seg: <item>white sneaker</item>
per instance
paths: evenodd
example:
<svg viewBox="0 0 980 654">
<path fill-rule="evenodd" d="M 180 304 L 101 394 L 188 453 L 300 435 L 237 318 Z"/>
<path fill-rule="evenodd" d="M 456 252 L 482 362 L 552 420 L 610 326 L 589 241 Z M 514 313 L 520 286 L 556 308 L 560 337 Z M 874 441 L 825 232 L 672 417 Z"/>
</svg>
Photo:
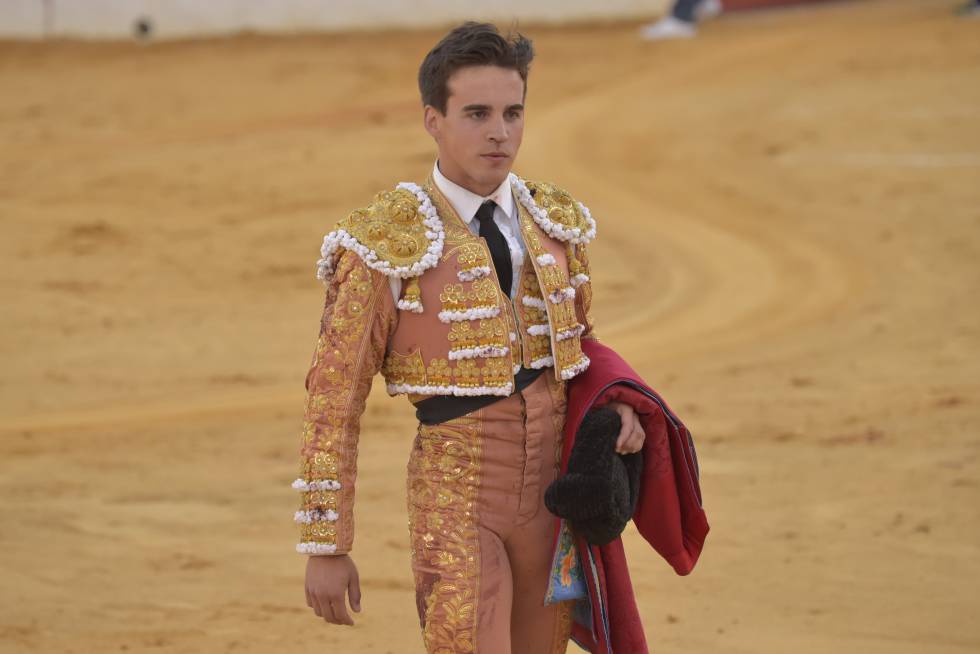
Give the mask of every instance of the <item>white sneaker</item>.
<svg viewBox="0 0 980 654">
<path fill-rule="evenodd" d="M 694 12 L 696 20 L 700 21 L 710 19 L 716 17 L 722 13 L 723 11 L 721 0 L 702 0 L 697 6 Z"/>
<path fill-rule="evenodd" d="M 672 15 L 668 15 L 653 23 L 642 28 L 641 33 L 642 38 L 649 40 L 656 40 L 682 38 L 690 38 L 695 36 L 697 31 L 694 23 L 678 19 Z"/>
</svg>

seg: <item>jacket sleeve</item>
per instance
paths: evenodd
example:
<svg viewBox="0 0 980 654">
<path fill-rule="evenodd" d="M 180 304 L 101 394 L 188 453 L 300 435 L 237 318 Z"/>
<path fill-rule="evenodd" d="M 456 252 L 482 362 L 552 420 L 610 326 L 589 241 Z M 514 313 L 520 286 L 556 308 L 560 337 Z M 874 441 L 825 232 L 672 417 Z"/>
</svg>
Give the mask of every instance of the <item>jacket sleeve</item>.
<svg viewBox="0 0 980 654">
<path fill-rule="evenodd" d="M 353 510 L 360 420 L 373 377 L 380 369 L 396 313 L 387 277 L 367 267 L 355 253 L 344 249 L 328 282 L 319 335 L 305 384 L 307 395 L 302 435 L 300 475 L 292 484 L 301 494 L 300 508 L 294 515 L 302 533 L 296 548 L 299 553 L 341 555 L 351 551 L 354 529 Z"/>
<path fill-rule="evenodd" d="M 572 283 L 576 288 L 575 303 L 576 317 L 579 323 L 585 327 L 581 335 L 582 339 L 590 338 L 598 340 L 593 328 L 593 322 L 591 310 L 592 292 L 591 272 L 585 244 L 578 244 L 574 248 L 575 269 L 572 276 Z"/>
</svg>

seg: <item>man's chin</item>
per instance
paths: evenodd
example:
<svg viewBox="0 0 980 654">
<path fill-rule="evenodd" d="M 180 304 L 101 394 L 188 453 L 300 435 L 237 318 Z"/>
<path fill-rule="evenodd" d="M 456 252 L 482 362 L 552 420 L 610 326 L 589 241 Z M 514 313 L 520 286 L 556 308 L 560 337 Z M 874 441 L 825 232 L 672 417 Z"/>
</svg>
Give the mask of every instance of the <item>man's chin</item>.
<svg viewBox="0 0 980 654">
<path fill-rule="evenodd" d="M 499 186 L 508 176 L 512 167 L 512 159 L 507 159 L 506 163 L 502 162 L 498 165 L 483 169 L 482 173 L 478 178 L 481 184 L 495 188 Z"/>
</svg>

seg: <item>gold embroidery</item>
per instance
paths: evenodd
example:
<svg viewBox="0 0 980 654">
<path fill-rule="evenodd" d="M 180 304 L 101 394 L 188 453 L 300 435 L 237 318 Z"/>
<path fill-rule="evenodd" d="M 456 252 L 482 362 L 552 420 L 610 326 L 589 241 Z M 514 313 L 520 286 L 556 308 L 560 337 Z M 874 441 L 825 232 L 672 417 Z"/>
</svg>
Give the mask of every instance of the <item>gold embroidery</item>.
<svg viewBox="0 0 980 654">
<path fill-rule="evenodd" d="M 490 263 L 485 249 L 479 243 L 468 243 L 463 245 L 458 249 L 456 255 L 461 271 L 470 271 L 476 268 L 480 268 L 489 267 Z"/>
<path fill-rule="evenodd" d="M 447 284 L 440 296 L 443 310 L 452 311 L 462 311 L 467 308 L 466 301 L 467 297 L 462 284 Z"/>
<path fill-rule="evenodd" d="M 307 457 L 303 463 L 302 468 L 302 472 L 306 478 L 316 480 L 337 479 L 338 467 L 338 453 L 332 450 L 316 452 L 312 457 Z"/>
<path fill-rule="evenodd" d="M 416 303 L 421 304 L 421 291 L 419 285 L 418 277 L 412 277 L 407 280 L 401 299 L 409 303 Z"/>
<path fill-rule="evenodd" d="M 525 344 L 528 350 L 531 361 L 538 360 L 552 355 L 551 348 L 551 341 L 549 335 L 526 335 L 525 340 Z"/>
<path fill-rule="evenodd" d="M 329 544 L 336 544 L 337 540 L 337 529 L 330 525 L 333 523 L 327 522 L 316 521 L 303 524 L 301 530 L 301 537 L 303 542 L 315 542 Z"/>
<path fill-rule="evenodd" d="M 567 287 L 569 284 L 562 270 L 557 266 L 540 266 L 540 286 L 548 295 L 556 293 Z"/>
<path fill-rule="evenodd" d="M 447 284 L 440 296 L 443 310 L 452 311 L 462 311 L 473 308 L 492 308 L 498 306 L 500 299 L 497 283 L 491 278 L 485 277 L 474 281 L 470 284 Z M 471 287 L 469 291 L 464 290 L 467 286 Z"/>
<path fill-rule="evenodd" d="M 505 358 L 489 358 L 484 360 L 483 373 L 483 386 L 500 387 L 513 381 L 513 371 L 509 359 Z"/>
<path fill-rule="evenodd" d="M 578 274 L 581 274 L 585 272 L 584 267 L 577 257 L 576 247 L 574 243 L 568 242 L 566 245 L 566 253 L 569 270 L 569 275 L 573 277 Z"/>
<path fill-rule="evenodd" d="M 483 346 L 498 347 L 502 348 L 507 346 L 509 339 L 503 319 L 498 318 L 492 318 L 472 322 L 457 322 L 452 324 L 448 338 L 451 345 L 450 351 L 458 351 Z M 479 326 L 473 327 L 474 322 Z"/>
<path fill-rule="evenodd" d="M 307 399 L 303 424 L 300 477 L 307 483 L 319 481 L 339 481 L 340 490 L 317 490 L 300 493 L 302 510 L 332 509 L 339 514 L 337 521 L 316 521 L 300 525 L 303 542 L 336 545 L 339 552 L 349 549 L 353 536 L 353 503 L 359 421 L 370 386 L 370 381 L 380 366 L 391 315 L 379 313 L 381 298 L 390 291 L 386 280 L 378 273 L 372 273 L 354 252 L 343 251 L 328 285 L 313 367 L 307 375 Z"/>
<path fill-rule="evenodd" d="M 538 235 L 535 231 L 527 229 L 522 230 L 522 231 L 530 256 L 535 257 L 539 256 L 547 252 L 541 243 Z"/>
<path fill-rule="evenodd" d="M 420 351 L 417 349 L 410 354 L 404 355 L 390 350 L 385 358 L 382 368 L 382 372 L 388 384 L 421 386 L 426 384 L 426 369 Z"/>
<path fill-rule="evenodd" d="M 479 368 L 474 359 L 465 359 L 457 362 L 454 373 L 455 384 L 465 388 L 473 388 L 481 385 L 480 380 L 481 377 Z"/>
<path fill-rule="evenodd" d="M 549 253 L 550 239 L 540 231 L 525 206 L 518 204 L 519 220 L 528 251 L 521 277 L 521 293 L 512 304 L 504 295 L 492 276 L 444 284 L 439 295 L 440 305 L 438 319 L 448 324 L 448 343 L 434 352 L 388 353 L 383 368 L 390 392 L 398 392 L 397 387 L 406 387 L 416 400 L 430 394 L 463 394 L 461 389 L 505 387 L 513 382 L 515 364 L 529 365 L 533 362 L 555 361 L 555 376 L 581 361 L 577 331 L 585 317 L 578 299 L 564 299 L 556 305 L 551 298 L 566 294 L 571 286 L 563 256 L 577 270 L 588 270 L 583 248 L 562 246 L 563 251 L 554 253 L 559 265 L 539 265 L 537 257 Z M 489 252 L 483 242 L 473 235 L 429 178 L 423 186 L 441 216 L 446 232 L 446 244 L 440 264 L 460 272 L 490 265 Z M 553 196 L 548 206 L 561 208 L 567 194 L 546 184 L 537 184 L 543 194 Z M 548 325 L 548 333 L 531 335 L 527 331 L 531 325 Z M 492 348 L 509 348 L 509 355 L 488 357 L 479 355 L 500 353 Z M 532 298 L 538 306 L 527 306 L 523 298 Z M 588 297 L 587 284 L 583 284 L 583 296 Z M 433 316 L 431 309 L 422 315 Z"/>
<path fill-rule="evenodd" d="M 566 300 L 558 304 L 551 305 L 551 319 L 556 333 L 576 327 L 578 323 L 575 314 L 574 304 L 572 300 Z"/>
<path fill-rule="evenodd" d="M 463 417 L 435 426 L 420 425 L 408 466 L 407 502 L 412 564 L 419 596 L 418 607 L 426 651 L 449 654 L 475 652 L 480 565 L 479 537 L 474 507 L 477 497 L 482 460 L 482 423 L 477 417 Z"/>
<path fill-rule="evenodd" d="M 589 227 L 584 215 L 576 202 L 568 192 L 549 183 L 528 181 L 527 185 L 529 189 L 535 192 L 533 197 L 536 204 L 545 210 L 550 220 L 560 224 L 567 228 L 578 228 L 585 232 Z"/>
<path fill-rule="evenodd" d="M 430 361 L 430 365 L 427 371 L 427 377 L 430 384 L 438 386 L 448 386 L 452 384 L 453 372 L 447 359 L 435 358 Z"/>
<path fill-rule="evenodd" d="M 451 205 L 435 185 L 430 175 L 422 185 L 423 190 L 429 197 L 436 209 L 442 221 L 445 234 L 444 245 L 449 246 L 466 243 L 478 243 L 466 225 L 459 217 Z M 447 259 L 444 246 L 443 260 Z"/>
<path fill-rule="evenodd" d="M 581 268 L 580 272 L 590 277 L 590 279 L 582 284 L 577 288 L 576 299 L 576 305 L 581 314 L 579 317 L 580 321 L 585 327 L 584 336 L 595 338 L 591 309 L 592 301 L 592 292 L 591 271 L 585 246 L 580 244 L 575 247 L 576 258 Z"/>
<path fill-rule="evenodd" d="M 569 339 L 558 341 L 556 345 L 557 351 L 555 354 L 556 370 L 561 371 L 579 362 L 582 356 L 580 345 L 580 341 L 578 337 L 574 337 Z"/>
<path fill-rule="evenodd" d="M 318 490 L 316 491 L 307 491 L 302 494 L 301 507 L 303 510 L 308 511 L 320 508 L 337 510 L 338 500 L 338 491 L 328 490 Z"/>
<path fill-rule="evenodd" d="M 475 307 L 490 307 L 497 306 L 501 298 L 498 284 L 491 278 L 482 278 L 472 282 L 472 291 L 468 297 Z"/>
<path fill-rule="evenodd" d="M 427 251 L 430 243 L 426 234 L 428 230 L 419 211 L 418 200 L 411 191 L 403 189 L 382 192 L 376 195 L 371 205 L 354 211 L 337 225 L 374 253 L 380 259 L 388 262 L 393 266 L 410 266 L 420 261 Z"/>
<path fill-rule="evenodd" d="M 549 654 L 565 654 L 567 651 L 567 647 L 571 634 L 571 618 L 572 608 L 575 600 L 565 600 L 556 604 L 555 609 L 556 613 L 555 620 L 555 626 L 552 639 L 552 645 Z"/>
</svg>

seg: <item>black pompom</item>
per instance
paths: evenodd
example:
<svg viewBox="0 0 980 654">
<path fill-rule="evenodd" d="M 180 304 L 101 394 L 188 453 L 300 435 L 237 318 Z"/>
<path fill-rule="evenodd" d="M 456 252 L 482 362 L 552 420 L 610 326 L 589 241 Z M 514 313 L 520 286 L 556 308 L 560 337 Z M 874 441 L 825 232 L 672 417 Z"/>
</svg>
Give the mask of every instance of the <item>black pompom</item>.
<svg viewBox="0 0 980 654">
<path fill-rule="evenodd" d="M 634 513 L 639 494 L 639 483 L 642 470 L 642 453 L 621 454 L 615 453 L 615 446 L 622 424 L 618 412 L 601 407 L 586 414 L 576 434 L 575 444 L 569 458 L 567 473 L 551 484 L 545 494 L 545 504 L 553 514 L 568 520 L 573 530 L 585 537 L 591 544 L 604 545 L 619 536 Z"/>
</svg>

